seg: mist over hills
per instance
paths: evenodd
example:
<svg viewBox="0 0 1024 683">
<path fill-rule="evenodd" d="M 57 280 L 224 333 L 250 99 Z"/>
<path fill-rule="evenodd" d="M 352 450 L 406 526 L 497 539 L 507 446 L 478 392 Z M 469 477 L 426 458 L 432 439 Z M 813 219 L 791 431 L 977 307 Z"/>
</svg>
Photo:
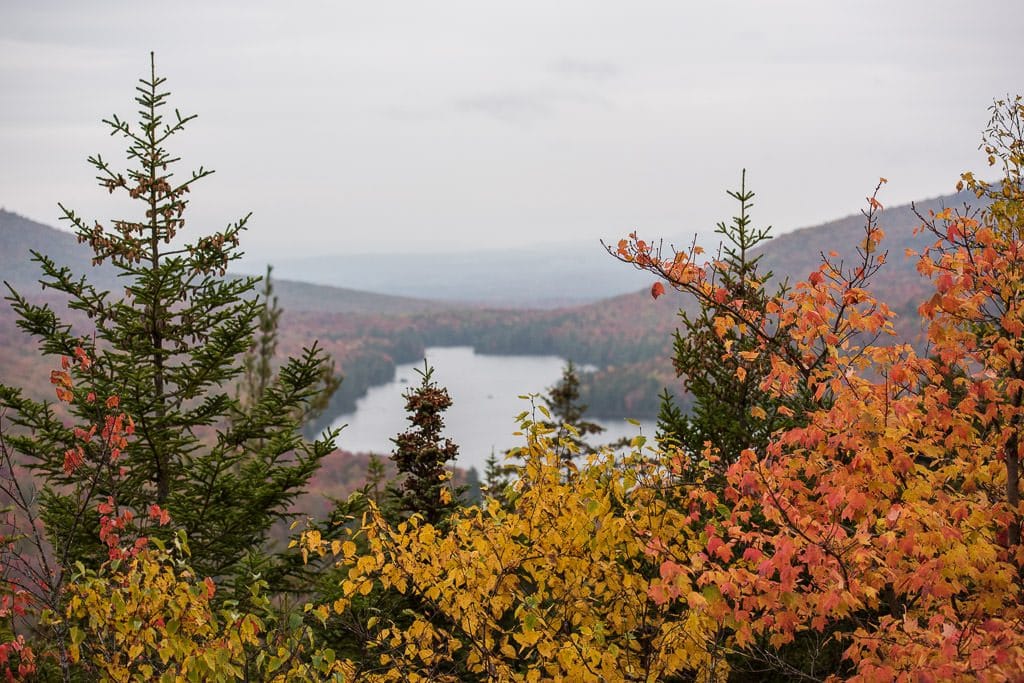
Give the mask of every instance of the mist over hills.
<svg viewBox="0 0 1024 683">
<path fill-rule="evenodd" d="M 516 308 L 563 308 L 592 303 L 637 291 L 650 283 L 650 277 L 613 260 L 596 238 L 592 241 L 500 250 L 481 250 L 453 253 L 325 254 L 296 259 L 284 259 L 274 264 L 275 275 L 287 279 L 402 296 L 489 307 Z M 761 249 L 764 265 L 783 277 L 804 277 L 817 265 L 821 254 L 834 250 L 849 258 L 853 256 L 865 218 L 856 213 L 824 224 L 788 231 L 774 238 Z M 911 234 L 919 222 L 909 204 L 885 209 L 879 217 L 887 234 L 893 268 L 904 275 L 913 273 L 904 268 L 903 249 L 924 246 L 925 238 L 915 240 Z M 921 212 L 969 203 L 976 198 L 968 192 L 927 199 L 916 203 Z M 693 235 L 683 235 L 677 245 L 688 245 Z M 242 263 L 242 272 L 255 272 L 253 264 Z M 645 233 L 642 227 L 637 231 L 647 239 L 662 237 Z"/>
<path fill-rule="evenodd" d="M 616 263 L 596 239 L 590 241 L 499 250 L 495 249 L 448 253 L 340 254 L 320 255 L 297 259 L 284 259 L 274 264 L 275 273 L 285 278 L 319 283 L 325 285 L 362 289 L 395 296 L 414 297 L 492 307 L 549 308 L 587 303 L 637 290 L 645 284 L 644 276 Z"/>
<path fill-rule="evenodd" d="M 466 308 L 510 308 L 565 309 L 635 293 L 650 284 L 650 276 L 615 261 L 595 238 L 592 242 L 450 253 L 344 254 L 312 256 L 273 263 L 275 292 L 285 310 L 325 313 L 406 314 Z M 36 287 L 39 265 L 31 262 L 30 249 L 41 251 L 76 274 L 87 273 L 104 287 L 116 287 L 114 271 L 105 266 L 91 270 L 91 253 L 70 234 L 0 208 L 0 277 L 19 288 Z M 865 219 L 857 213 L 844 218 L 778 235 L 762 247 L 763 265 L 781 277 L 802 278 L 818 265 L 821 253 L 835 251 L 848 258 L 853 256 Z M 878 217 L 887 237 L 884 246 L 891 250 L 890 262 L 880 275 L 887 289 L 915 273 L 902 256 L 906 247 L 920 249 L 928 239 L 911 235 L 919 221 L 909 205 L 886 208 Z M 924 200 L 916 204 L 921 213 L 976 202 L 973 195 L 966 192 Z M 265 271 L 244 259 L 231 268 L 238 273 L 262 275 Z M 644 234 L 642 227 L 639 234 L 649 240 L 660 236 Z"/>
</svg>

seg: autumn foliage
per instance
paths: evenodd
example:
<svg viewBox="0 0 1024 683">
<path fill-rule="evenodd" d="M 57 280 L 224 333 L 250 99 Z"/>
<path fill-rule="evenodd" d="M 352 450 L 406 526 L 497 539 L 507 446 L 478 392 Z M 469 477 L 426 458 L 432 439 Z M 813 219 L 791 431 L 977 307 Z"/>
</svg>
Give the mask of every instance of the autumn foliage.
<svg viewBox="0 0 1024 683">
<path fill-rule="evenodd" d="M 742 447 L 709 429 L 702 444 L 637 436 L 624 452 L 580 452 L 584 443 L 561 430 L 542 405 L 521 414 L 521 465 L 509 489 L 469 507 L 454 501 L 443 464 L 456 446 L 437 442 L 447 394 L 424 373 L 425 408 L 409 393 L 417 433 L 397 440 L 399 471 L 417 475 L 399 515 L 388 515 L 368 496 L 338 508 L 331 524 L 310 520 L 284 551 L 259 564 L 242 547 L 223 567 L 211 551 L 193 557 L 185 517 L 189 471 L 125 488 L 144 421 L 128 409 L 152 398 L 106 391 L 117 382 L 96 370 L 105 357 L 101 345 L 71 345 L 49 377 L 62 414 L 46 405 L 14 427 L 37 426 L 50 440 L 38 441 L 0 428 L 5 513 L 0 571 L 0 673 L 10 680 L 34 677 L 73 680 L 605 681 L 832 680 L 874 681 L 1019 680 L 1024 669 L 1024 558 L 1020 472 L 1024 418 L 1024 101 L 996 101 L 982 146 L 999 182 L 961 177 L 979 204 L 919 215 L 932 244 L 913 257 L 932 291 L 920 305 L 921 341 L 897 338 L 894 313 L 871 294 L 871 281 L 888 259 L 880 217 L 882 179 L 868 198 L 856 260 L 826 254 L 805 280 L 767 292 L 768 277 L 745 268 L 757 259 L 707 257 L 695 246 L 681 252 L 631 234 L 611 249 L 615 257 L 653 275 L 652 298 L 686 297 L 698 307 L 707 336 L 691 344 L 751 391 L 715 397 L 725 415 L 741 409 L 756 435 Z M 284 477 L 304 450 L 293 420 L 268 435 L 259 430 L 218 442 L 226 454 L 249 445 L 273 455 L 266 470 Z M 49 491 L 59 492 L 61 526 L 43 517 L 15 453 L 40 457 L 36 443 L 67 444 L 47 454 Z M 315 448 L 300 476 L 267 495 L 268 520 L 327 453 Z M 198 429 L 160 452 L 176 462 L 203 441 Z M 299 388 L 316 385 L 320 363 L 312 352 Z M 260 416 L 278 405 L 274 391 L 254 405 Z M 740 225 L 746 226 L 749 198 L 744 185 Z M 410 452 L 427 464 L 401 467 Z M 224 246 L 202 242 L 197 257 Z M 219 429 L 203 412 L 195 424 Z M 220 474 L 244 461 L 227 458 Z M 251 533 L 263 543 L 266 524 Z M 228 363 L 224 383 L 238 374 Z M 221 537 L 197 539 L 211 548 Z"/>
<path fill-rule="evenodd" d="M 844 264 L 825 254 L 821 267 L 755 312 L 744 307 L 716 282 L 716 265 L 698 261 L 696 251 L 669 254 L 634 235 L 619 243 L 617 255 L 718 312 L 714 324 L 722 338 L 737 327 L 760 341 L 744 354 L 748 362 L 769 361 L 760 389 L 775 397 L 805 391 L 812 401 L 800 424 L 775 432 L 762 450 L 747 449 L 727 467 L 724 485 L 711 475 L 719 458 L 712 440 L 700 454 L 669 450 L 617 461 L 595 459 L 577 476 L 559 477 L 542 434 L 528 426 L 528 460 L 509 511 L 494 503 L 466 511 L 445 534 L 414 520 L 392 529 L 371 513 L 362 526 L 370 552 L 339 558 L 350 569 L 343 591 L 352 596 L 380 581 L 421 597 L 423 608 L 411 624 L 399 627 L 385 615 L 367 626 L 376 634 L 372 679 L 456 679 L 459 665 L 494 680 L 654 680 L 678 673 L 706 680 L 730 676 L 729 666 L 745 660 L 773 664 L 781 676 L 839 677 L 865 681 L 918 680 L 1015 680 L 1023 669 L 1019 465 L 1022 391 L 1020 243 L 1024 231 L 1021 138 L 998 138 L 999 130 L 1018 130 L 1024 109 L 1018 101 L 997 103 L 985 142 L 994 162 L 1003 163 L 1004 181 L 991 186 L 964 176 L 986 208 L 920 217 L 936 243 L 919 257 L 919 270 L 934 281 L 935 294 L 921 306 L 927 342 L 922 351 L 893 339 L 892 313 L 870 295 L 870 277 L 885 264 L 878 189 L 869 197 L 858 262 Z M 830 671 L 787 660 L 786 646 L 813 632 L 841 648 L 841 661 Z M 345 599 L 320 609 L 345 611 Z M 750 416 L 764 420 L 765 410 L 754 405 Z"/>
</svg>

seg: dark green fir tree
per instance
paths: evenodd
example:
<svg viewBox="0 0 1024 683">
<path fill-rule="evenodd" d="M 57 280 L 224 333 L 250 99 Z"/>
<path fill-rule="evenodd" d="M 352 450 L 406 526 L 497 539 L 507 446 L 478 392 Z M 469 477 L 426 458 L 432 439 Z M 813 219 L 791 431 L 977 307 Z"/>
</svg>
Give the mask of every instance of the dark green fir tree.
<svg viewBox="0 0 1024 683">
<path fill-rule="evenodd" d="M 481 487 L 482 494 L 487 498 L 498 500 L 503 506 L 507 505 L 509 489 L 512 479 L 516 471 L 516 465 L 506 462 L 509 453 L 504 453 L 500 458 L 493 448 L 485 463 L 484 475 Z"/>
<path fill-rule="evenodd" d="M 120 286 L 108 292 L 42 254 L 36 254 L 44 287 L 64 294 L 77 319 L 87 318 L 89 324 L 74 328 L 50 305 L 38 305 L 9 287 L 9 300 L 19 318 L 18 325 L 37 341 L 41 352 L 55 361 L 80 353 L 92 360 L 87 370 L 81 363 L 70 370 L 76 383 L 74 401 L 67 406 L 74 424 L 92 425 L 107 397 L 118 397 L 120 409 L 134 421 L 134 431 L 117 463 L 96 477 L 84 501 L 69 494 L 76 481 L 66 470 L 63 455 L 81 441 L 51 405 L 30 400 L 20 389 L 0 387 L 0 408 L 14 427 L 8 440 L 44 485 L 40 502 L 50 541 L 67 549 L 67 558 L 93 564 L 106 556 L 97 536 L 97 503 L 112 498 L 119 507 L 144 515 L 152 504 L 170 513 L 171 527 L 152 530 L 157 536 L 181 528 L 188 536 L 195 571 L 217 578 L 239 576 L 274 559 L 266 546 L 271 525 L 288 516 L 287 510 L 333 446 L 334 433 L 309 442 L 300 435 L 301 421 L 321 393 L 328 360 L 316 344 L 281 365 L 276 375 L 241 403 L 234 390 L 245 368 L 243 359 L 268 308 L 254 292 L 259 279 L 226 276 L 229 265 L 241 255 L 237 248 L 248 217 L 212 234 L 191 237 L 185 229 L 189 198 L 199 182 L 213 172 L 205 168 L 181 173 L 179 160 L 168 146 L 193 118 L 171 108 L 164 78 L 157 76 L 151 60 L 150 72 L 137 86 L 138 121 L 133 124 L 114 115 L 104 123 L 127 144 L 128 169 L 121 171 L 99 155 L 89 158 L 103 190 L 124 195 L 138 210 L 133 215 L 104 224 L 88 220 L 63 207 L 64 219 L 93 251 L 95 264 L 106 264 L 117 272 Z"/>
<path fill-rule="evenodd" d="M 278 333 L 281 317 L 283 313 L 273 289 L 272 267 L 268 265 L 260 293 L 263 305 L 260 313 L 254 342 L 245 355 L 243 362 L 244 371 L 238 389 L 239 408 L 243 413 L 257 403 L 273 380 L 275 358 L 278 345 Z"/>
<path fill-rule="evenodd" d="M 443 437 L 444 413 L 453 404 L 447 390 L 433 380 L 433 369 L 424 361 L 424 370 L 416 369 L 422 379 L 419 385 L 404 392 L 406 413 L 411 426 L 392 440 L 395 446 L 391 459 L 395 463 L 399 478 L 398 482 L 390 486 L 388 491 L 392 509 L 401 517 L 419 513 L 427 523 L 437 525 L 460 503 L 461 491 L 450 486 L 448 464 L 457 457 L 458 447 L 451 439 Z"/>
</svg>

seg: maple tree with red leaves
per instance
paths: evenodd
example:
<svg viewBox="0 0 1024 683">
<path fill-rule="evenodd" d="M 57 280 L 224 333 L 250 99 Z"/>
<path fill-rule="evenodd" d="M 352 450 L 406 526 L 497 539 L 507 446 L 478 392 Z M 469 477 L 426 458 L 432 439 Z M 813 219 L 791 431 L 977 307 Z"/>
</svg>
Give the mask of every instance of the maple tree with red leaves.
<svg viewBox="0 0 1024 683">
<path fill-rule="evenodd" d="M 702 504 L 704 551 L 696 555 L 664 554 L 661 585 L 651 588 L 657 602 L 693 599 L 675 589 L 678 576 L 705 587 L 707 610 L 729 631 L 737 653 L 763 659 L 805 632 L 829 633 L 841 645 L 850 680 L 1014 680 L 1024 667 L 1024 550 L 1021 546 L 1020 474 L 1024 335 L 1024 184 L 1020 175 L 1024 162 L 1024 106 L 1019 98 L 995 103 L 983 147 L 1004 177 L 992 185 L 965 174 L 962 182 L 990 205 L 982 210 L 947 210 L 920 218 L 936 242 L 919 257 L 918 271 L 934 280 L 935 294 L 921 305 L 930 345 L 924 355 L 905 344 L 877 344 L 878 335 L 892 335 L 892 314 L 869 294 L 869 278 L 884 262 L 882 232 L 873 217 L 881 205 L 875 193 L 869 198 L 860 262 L 846 268 L 824 256 L 822 266 L 758 316 L 726 299 L 714 280 L 714 267 L 695 262 L 691 253 L 664 255 L 634 235 L 619 244 L 618 256 L 718 310 L 720 334 L 743 325 L 761 340 L 754 354 L 771 360 L 760 388 L 782 398 L 805 385 L 817 403 L 805 416 L 806 424 L 775 432 L 762 453 L 747 448 L 728 468 L 724 490 L 688 481 L 675 494 Z M 706 458 L 716 460 L 715 444 L 709 443 Z M 763 419 L 763 409 L 754 406 L 750 414 Z"/>
</svg>

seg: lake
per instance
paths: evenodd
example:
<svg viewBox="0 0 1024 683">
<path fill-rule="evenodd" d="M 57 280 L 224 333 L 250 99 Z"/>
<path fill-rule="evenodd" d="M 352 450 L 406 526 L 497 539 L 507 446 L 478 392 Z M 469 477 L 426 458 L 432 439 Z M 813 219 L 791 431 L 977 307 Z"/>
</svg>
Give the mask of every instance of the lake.
<svg viewBox="0 0 1024 683">
<path fill-rule="evenodd" d="M 475 467 L 482 477 L 487 459 L 493 451 L 500 456 L 505 450 L 525 444 L 523 438 L 514 436 L 517 426 L 514 417 L 531 407 L 529 401 L 517 397 L 525 394 L 542 393 L 559 381 L 566 360 L 555 356 L 504 356 L 476 354 L 471 347 L 434 347 L 426 349 L 426 361 L 434 367 L 433 379 L 448 390 L 454 405 L 445 413 L 446 435 L 459 445 L 459 455 L 456 465 L 465 468 Z M 348 451 L 390 454 L 392 447 L 390 439 L 408 427 L 402 394 L 421 382 L 416 369 L 424 367 L 421 362 L 396 366 L 395 378 L 388 384 L 370 388 L 367 395 L 357 401 L 355 412 L 338 418 L 333 426 L 347 425 L 340 434 L 337 446 Z M 654 422 L 643 420 L 639 428 L 623 420 L 591 420 L 607 428 L 605 432 L 588 440 L 593 443 L 611 442 L 625 436 L 634 437 L 641 428 L 644 435 L 652 438 L 655 428 Z"/>
</svg>

